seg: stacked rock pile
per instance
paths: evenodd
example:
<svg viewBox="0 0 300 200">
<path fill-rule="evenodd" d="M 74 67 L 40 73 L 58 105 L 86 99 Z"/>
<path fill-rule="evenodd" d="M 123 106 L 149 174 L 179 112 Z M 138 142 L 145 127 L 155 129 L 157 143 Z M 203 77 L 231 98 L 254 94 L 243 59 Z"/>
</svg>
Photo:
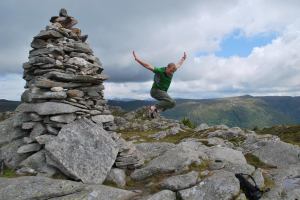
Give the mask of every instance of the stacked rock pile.
<svg viewBox="0 0 300 200">
<path fill-rule="evenodd" d="M 30 113 L 31 120 L 22 126 L 25 129 L 32 129 L 31 137 L 34 141 L 35 136 L 43 134 L 46 132 L 56 135 L 64 124 L 69 123 L 78 118 L 86 117 L 91 119 L 96 123 L 103 125 L 106 130 L 113 130 L 115 126 L 113 123 L 114 118 L 110 113 L 103 96 L 104 89 L 103 82 L 108 77 L 102 73 L 103 69 L 102 65 L 99 59 L 93 55 L 93 51 L 86 42 L 87 35 L 81 36 L 81 30 L 73 27 L 78 21 L 67 14 L 66 9 L 61 9 L 60 15 L 51 18 L 51 23 L 34 38 L 31 44 L 32 49 L 29 54 L 29 61 L 23 64 L 24 72 L 24 78 L 26 81 L 26 90 L 22 96 L 22 102 L 24 102 L 17 110 Z"/>
<path fill-rule="evenodd" d="M 61 9 L 59 16 L 52 17 L 49 25 L 36 36 L 31 43 L 32 49 L 29 54 L 29 61 L 23 64 L 24 77 L 26 81 L 25 90 L 21 97 L 22 102 L 16 110 L 17 114 L 10 119 L 6 120 L 0 128 L 0 165 L 3 161 L 6 167 L 16 169 L 19 174 L 36 174 L 50 177 L 60 171 L 68 177 L 88 183 L 102 183 L 113 166 L 120 168 L 135 168 L 140 166 L 144 163 L 144 159 L 132 143 L 125 142 L 115 131 L 116 127 L 115 123 L 103 94 L 104 87 L 103 83 L 108 77 L 102 73 L 103 68 L 99 59 L 93 55 L 93 51 L 86 42 L 87 35 L 82 36 L 79 28 L 72 28 L 78 21 L 69 15 L 65 9 Z"/>
</svg>

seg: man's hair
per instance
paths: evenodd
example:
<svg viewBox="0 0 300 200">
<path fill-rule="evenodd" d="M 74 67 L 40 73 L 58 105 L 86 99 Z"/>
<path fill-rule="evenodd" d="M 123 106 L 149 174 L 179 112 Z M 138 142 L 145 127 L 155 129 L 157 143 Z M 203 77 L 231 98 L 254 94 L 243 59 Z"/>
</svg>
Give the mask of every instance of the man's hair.
<svg viewBox="0 0 300 200">
<path fill-rule="evenodd" d="M 176 67 L 175 63 L 170 63 L 166 66 L 169 67 L 174 67 L 172 66 Z"/>
</svg>

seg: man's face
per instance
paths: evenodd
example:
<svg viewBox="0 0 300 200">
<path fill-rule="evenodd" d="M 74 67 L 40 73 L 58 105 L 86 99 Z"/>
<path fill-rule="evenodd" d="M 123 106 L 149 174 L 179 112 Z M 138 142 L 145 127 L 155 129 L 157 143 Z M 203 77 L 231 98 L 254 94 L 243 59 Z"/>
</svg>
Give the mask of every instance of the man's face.
<svg viewBox="0 0 300 200">
<path fill-rule="evenodd" d="M 173 64 L 169 64 L 166 69 L 166 74 L 169 75 L 173 75 L 173 74 L 176 70 L 176 65 L 172 63 Z"/>
</svg>

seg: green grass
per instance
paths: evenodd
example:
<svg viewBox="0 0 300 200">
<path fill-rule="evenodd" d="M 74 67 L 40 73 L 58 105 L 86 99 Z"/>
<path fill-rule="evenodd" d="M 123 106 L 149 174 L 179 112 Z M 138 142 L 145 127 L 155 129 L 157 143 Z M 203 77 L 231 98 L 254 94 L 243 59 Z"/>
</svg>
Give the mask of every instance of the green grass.
<svg viewBox="0 0 300 200">
<path fill-rule="evenodd" d="M 278 136 L 282 141 L 300 146 L 300 125 L 295 125 L 293 126 L 275 126 L 268 128 L 266 128 L 256 131 L 258 134 L 269 134 Z"/>
<path fill-rule="evenodd" d="M 250 153 L 246 153 L 248 154 L 245 154 L 245 157 L 248 163 L 249 164 L 255 166 L 256 168 L 267 169 L 272 169 L 276 168 L 276 166 L 270 165 L 263 162 L 256 156 Z"/>
<path fill-rule="evenodd" d="M 19 175 L 17 175 L 15 171 L 13 169 L 5 168 L 4 168 L 3 172 L 0 176 L 0 177 L 11 178 L 19 177 Z"/>
</svg>

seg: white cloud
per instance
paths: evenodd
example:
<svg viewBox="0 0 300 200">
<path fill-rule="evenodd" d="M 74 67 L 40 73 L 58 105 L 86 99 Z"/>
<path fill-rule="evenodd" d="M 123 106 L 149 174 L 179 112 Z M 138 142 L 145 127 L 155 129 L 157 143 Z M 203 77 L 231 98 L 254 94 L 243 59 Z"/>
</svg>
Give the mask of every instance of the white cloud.
<svg viewBox="0 0 300 200">
<path fill-rule="evenodd" d="M 177 97 L 203 97 L 224 96 L 242 94 L 283 94 L 298 95 L 297 91 L 299 76 L 299 58 L 300 2 L 296 0 L 234 0 L 224 1 L 216 0 L 188 1 L 172 0 L 160 1 L 156 0 L 150 1 L 100 1 L 92 0 L 88 3 L 70 0 L 45 1 L 45 5 L 34 10 L 37 0 L 29 0 L 25 2 L 11 1 L 6 0 L 0 3 L 0 22 L 2 26 L 8 28 L 0 31 L 0 38 L 6 43 L 0 47 L 1 56 L 0 63 L 1 74 L 6 74 L 16 71 L 22 71 L 21 65 L 28 52 L 27 46 L 30 42 L 30 38 L 47 24 L 47 19 L 56 14 L 60 7 L 65 7 L 69 9 L 69 13 L 79 19 L 78 27 L 82 28 L 83 32 L 89 34 L 89 42 L 97 55 L 104 64 L 105 71 L 111 77 L 110 82 L 106 83 L 107 88 L 105 92 L 107 97 L 142 98 L 148 98 L 151 85 L 152 74 L 138 66 L 132 58 L 131 52 L 134 48 L 140 56 L 155 65 L 160 66 L 179 59 L 184 50 L 188 52 L 188 59 L 182 68 L 176 73 L 173 84 L 170 89 L 170 93 Z M 238 57 L 222 58 L 214 56 L 213 52 L 217 51 L 223 38 L 239 28 L 245 36 L 276 32 L 280 35 L 270 44 L 254 49 L 248 57 Z M 196 57 L 198 52 L 210 52 L 209 56 Z M 19 89 L 15 88 L 15 93 L 20 93 Z M 1 97 L 5 94 L 1 90 Z M 14 66 L 19 63 L 19 67 Z"/>
</svg>

